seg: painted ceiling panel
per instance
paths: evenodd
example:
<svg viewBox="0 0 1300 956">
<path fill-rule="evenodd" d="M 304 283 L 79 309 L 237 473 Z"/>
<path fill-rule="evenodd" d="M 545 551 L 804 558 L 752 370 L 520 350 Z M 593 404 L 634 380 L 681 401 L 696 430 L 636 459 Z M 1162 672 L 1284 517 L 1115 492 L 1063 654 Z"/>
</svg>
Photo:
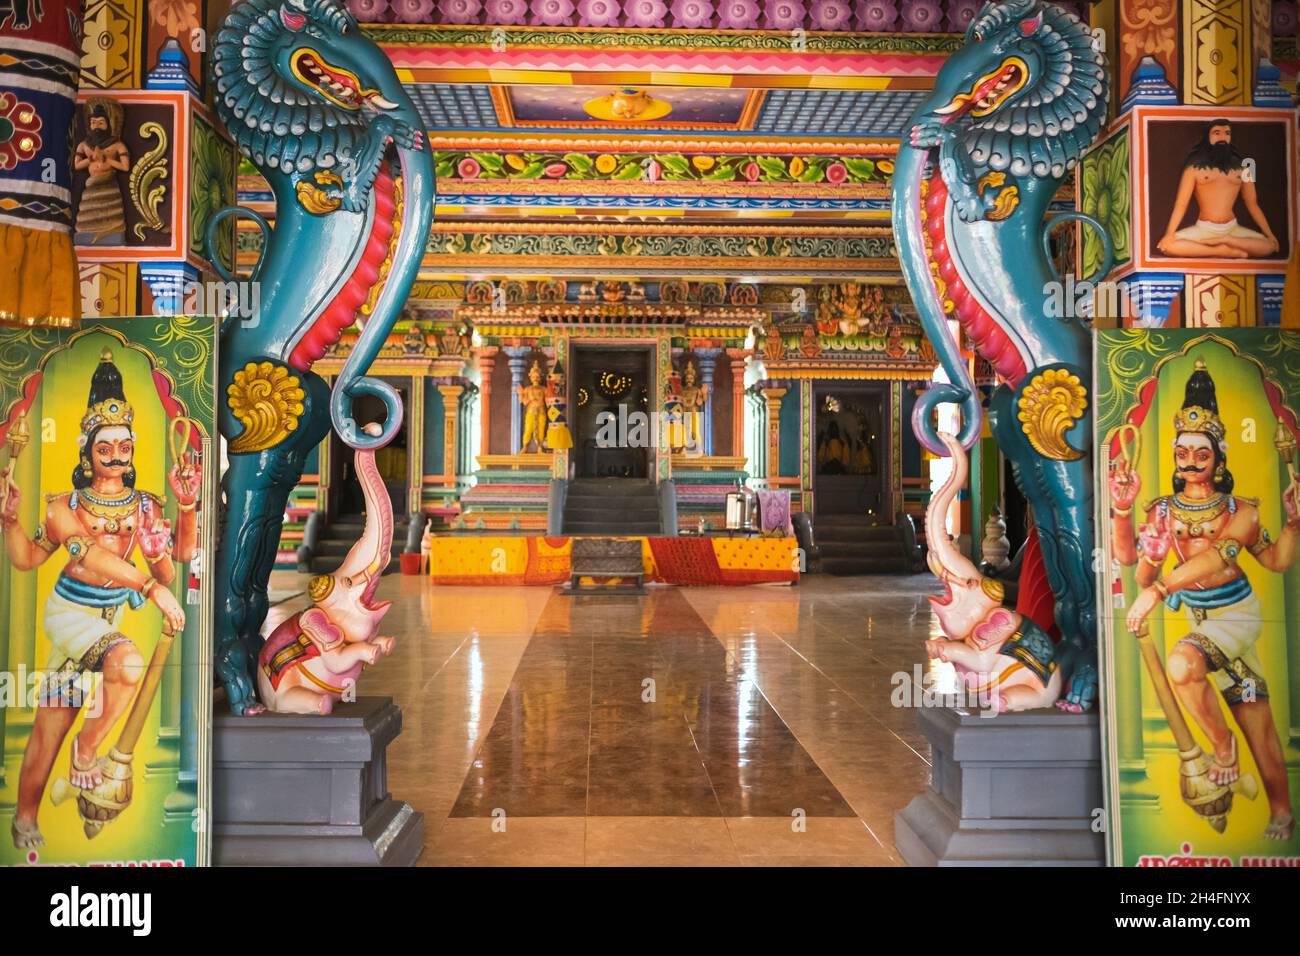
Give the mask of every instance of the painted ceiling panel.
<svg viewBox="0 0 1300 956">
<path fill-rule="evenodd" d="M 568 130 L 576 129 L 641 132 L 674 128 L 683 122 L 720 133 L 749 131 L 780 137 L 820 136 L 869 137 L 898 137 L 905 129 L 907 120 L 927 94 L 925 90 L 767 90 L 752 124 L 739 121 L 750 91 L 649 87 L 649 93 L 673 105 L 673 111 L 657 122 L 600 121 L 584 112 L 581 104 L 609 87 L 571 87 L 517 86 L 506 88 L 507 101 L 513 105 L 513 116 L 499 117 L 489 85 L 416 84 L 406 86 L 428 129 L 436 132 L 517 128 Z"/>
<path fill-rule="evenodd" d="M 754 128 L 757 132 L 785 136 L 796 135 L 887 136 L 892 137 L 901 135 L 909 118 L 928 93 L 923 90 L 860 91 L 828 90 L 770 90 L 762 106 Z"/>
<path fill-rule="evenodd" d="M 406 87 L 428 130 L 499 129 L 496 112 L 489 85 L 478 85 L 411 84 Z"/>
</svg>

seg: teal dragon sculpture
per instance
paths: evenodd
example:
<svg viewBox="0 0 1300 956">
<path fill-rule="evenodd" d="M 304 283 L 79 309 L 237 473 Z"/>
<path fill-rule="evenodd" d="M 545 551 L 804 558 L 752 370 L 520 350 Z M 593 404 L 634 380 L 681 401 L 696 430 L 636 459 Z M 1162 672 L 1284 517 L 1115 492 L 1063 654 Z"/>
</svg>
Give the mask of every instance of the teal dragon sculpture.
<svg viewBox="0 0 1300 956">
<path fill-rule="evenodd" d="M 220 334 L 219 390 L 224 399 L 218 426 L 228 442 L 229 465 L 223 480 L 225 511 L 216 564 L 219 597 L 215 665 L 234 713 L 253 714 L 265 709 L 256 696 L 255 670 L 268 606 L 267 583 L 275 560 L 288 496 L 301 477 L 308 453 L 334 428 L 351 448 L 370 452 L 390 441 L 402 424 L 402 405 L 394 388 L 365 374 L 397 318 L 420 266 L 431 224 L 435 179 L 422 123 L 385 54 L 360 31 L 354 19 L 338 0 L 240 0 L 230 9 L 213 44 L 211 62 L 216 111 L 240 149 L 267 179 L 277 203 L 274 228 L 252 210 L 229 206 L 208 224 L 208 256 L 224 280 L 237 281 L 213 256 L 215 229 L 229 214 L 250 216 L 262 231 L 264 249 L 248 281 L 259 283 L 260 308 L 255 316 L 224 318 Z M 348 328 L 360 322 L 363 328 L 332 388 L 310 369 Z M 353 402 L 362 394 L 378 397 L 386 409 L 380 429 L 359 427 L 352 415 Z"/>
<path fill-rule="evenodd" d="M 1096 221 L 1072 212 L 1044 221 L 1054 194 L 1097 135 L 1105 119 L 1108 98 L 1106 61 L 1091 31 L 1074 14 L 1039 0 L 987 3 L 969 25 L 964 46 L 940 69 L 933 92 L 915 112 L 900 148 L 893 179 L 893 226 L 901 266 L 919 315 L 950 381 L 931 386 L 914 407 L 913 428 L 922 444 L 939 457 L 970 448 L 981 433 L 985 409 L 949 323 L 955 319 L 967 341 L 992 366 L 1000 383 L 989 400 L 990 427 L 1033 511 L 1037 537 L 1021 580 L 1044 573 L 1054 599 L 1054 619 L 1061 636 L 1055 657 L 1066 685 L 1058 707 L 1077 712 L 1093 705 L 1097 691 L 1091 459 L 1091 345 L 1089 328 L 1079 317 L 1057 318 L 1047 305 L 1059 276 L 1050 257 L 1050 229 L 1064 221 L 1081 221 L 1098 232 L 1104 249 L 1103 277 L 1113 261 L 1111 240 Z M 937 604 L 960 603 L 969 595 L 997 593 L 971 566 L 945 572 L 946 594 Z M 934 411 L 941 404 L 956 404 L 962 413 L 960 433 L 950 447 L 936 427 Z"/>
</svg>

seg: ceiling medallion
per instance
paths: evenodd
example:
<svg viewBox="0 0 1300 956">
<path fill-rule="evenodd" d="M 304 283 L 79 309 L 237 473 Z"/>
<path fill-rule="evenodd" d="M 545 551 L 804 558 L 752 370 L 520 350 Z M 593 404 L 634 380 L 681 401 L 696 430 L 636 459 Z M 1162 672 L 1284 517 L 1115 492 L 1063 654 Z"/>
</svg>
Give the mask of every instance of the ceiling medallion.
<svg viewBox="0 0 1300 956">
<path fill-rule="evenodd" d="M 585 112 L 596 119 L 619 122 L 624 122 L 636 120 L 645 121 L 657 120 L 667 116 L 672 110 L 672 104 L 653 96 L 644 90 L 629 88 L 623 88 L 613 93 L 591 99 L 582 104 Z"/>
</svg>

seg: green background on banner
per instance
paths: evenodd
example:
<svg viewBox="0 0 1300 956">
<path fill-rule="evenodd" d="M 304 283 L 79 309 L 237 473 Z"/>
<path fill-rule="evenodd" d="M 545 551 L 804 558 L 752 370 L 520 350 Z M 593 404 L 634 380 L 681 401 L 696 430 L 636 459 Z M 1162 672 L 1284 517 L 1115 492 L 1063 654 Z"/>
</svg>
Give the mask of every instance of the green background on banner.
<svg viewBox="0 0 1300 956">
<path fill-rule="evenodd" d="M 1227 445 L 1227 466 L 1236 479 L 1235 496 L 1258 499 L 1261 523 L 1276 539 L 1285 519 L 1281 503 L 1289 478 L 1274 443 L 1279 420 L 1274 406 L 1284 406 L 1291 418 L 1300 406 L 1300 333 L 1268 329 L 1221 330 L 1109 330 L 1097 332 L 1096 378 L 1098 514 L 1109 523 L 1105 441 L 1122 422 L 1139 423 L 1141 450 L 1136 470 L 1142 483 L 1133 518 L 1140 525 L 1149 501 L 1172 493 L 1174 414 L 1182 407 L 1186 383 L 1197 360 L 1203 360 L 1214 382 Z M 1125 628 L 1126 611 L 1138 594 L 1134 567 L 1121 568 L 1113 561 L 1101 584 L 1102 657 L 1109 842 L 1113 863 L 1132 867 L 1144 858 L 1207 857 L 1237 865 L 1300 859 L 1300 832 L 1284 843 L 1263 838 L 1270 811 L 1254 759 L 1231 715 L 1227 723 L 1238 737 L 1242 772 L 1261 782 L 1256 800 L 1236 796 L 1223 834 L 1218 834 L 1183 802 L 1179 790 L 1179 760 L 1172 734 L 1141 661 L 1137 641 Z M 1255 647 L 1263 666 L 1272 711 L 1287 765 L 1293 815 L 1300 788 L 1300 561 L 1283 574 L 1268 571 L 1243 551 L 1240 562 L 1262 607 L 1262 629 Z M 1159 604 L 1149 617 L 1151 637 L 1162 658 L 1191 628 L 1187 613 Z M 1209 752 L 1207 740 L 1189 716 L 1188 721 L 1200 745 Z M 1098 543 L 1110 541 L 1110 526 L 1099 527 Z M 1117 576 L 1122 585 L 1122 598 L 1113 591 Z M 1171 557 L 1163 573 L 1175 567 Z"/>
<path fill-rule="evenodd" d="M 71 742 L 81 723 L 80 716 L 63 742 L 40 804 L 38 822 L 46 844 L 34 852 L 17 849 L 10 837 L 21 764 L 33 721 L 33 672 L 47 668 L 51 647 L 42 623 L 44 606 L 68 557 L 61 548 L 35 571 L 16 571 L 5 552 L 0 552 L 0 864 L 163 862 L 191 866 L 207 862 L 209 828 L 206 819 L 210 736 L 212 599 L 202 557 L 211 553 L 217 465 L 215 410 L 215 321 L 210 317 L 177 316 L 89 320 L 78 330 L 0 328 L 0 428 L 10 421 L 18 402 L 26 402 L 35 374 L 41 375 L 26 415 L 30 441 L 15 463 L 13 478 L 21 493 L 18 518 L 29 539 L 44 517 L 45 496 L 72 491 L 71 477 L 79 459 L 80 421 L 86 410 L 91 377 L 106 347 L 123 377 L 125 398 L 134 409 L 136 488 L 165 499 L 163 515 L 177 526 L 177 508 L 167 478 L 173 460 L 168 441 L 169 424 L 177 414 L 192 419 L 203 445 L 203 482 L 199 504 L 199 553 L 191 563 L 176 562 L 176 577 L 170 587 L 186 614 L 186 628 L 175 640 L 133 760 L 133 793 L 130 805 L 91 840 L 82 829 L 75 798 L 53 806 L 51 785 L 68 772 Z M 148 661 L 161 633 L 162 615 L 151 601 L 137 610 L 121 609 L 115 623 Z M 126 720 L 124 713 L 99 751 L 106 754 Z M 10 463 L 12 448 L 0 445 L 0 471 Z M 132 560 L 143 569 L 143 558 L 137 547 Z"/>
</svg>

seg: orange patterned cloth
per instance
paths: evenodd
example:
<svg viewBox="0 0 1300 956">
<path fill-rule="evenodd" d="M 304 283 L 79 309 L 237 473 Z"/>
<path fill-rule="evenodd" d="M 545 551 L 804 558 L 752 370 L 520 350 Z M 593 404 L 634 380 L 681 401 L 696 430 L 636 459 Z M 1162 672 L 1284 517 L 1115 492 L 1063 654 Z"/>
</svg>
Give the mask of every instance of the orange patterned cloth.
<svg viewBox="0 0 1300 956">
<path fill-rule="evenodd" d="M 742 585 L 766 583 L 791 583 L 799 580 L 796 540 L 791 537 L 641 537 L 645 576 L 648 580 L 677 585 Z M 435 585 L 556 585 L 570 579 L 572 538 L 533 537 L 435 536 L 430 541 L 430 573 Z"/>
</svg>

